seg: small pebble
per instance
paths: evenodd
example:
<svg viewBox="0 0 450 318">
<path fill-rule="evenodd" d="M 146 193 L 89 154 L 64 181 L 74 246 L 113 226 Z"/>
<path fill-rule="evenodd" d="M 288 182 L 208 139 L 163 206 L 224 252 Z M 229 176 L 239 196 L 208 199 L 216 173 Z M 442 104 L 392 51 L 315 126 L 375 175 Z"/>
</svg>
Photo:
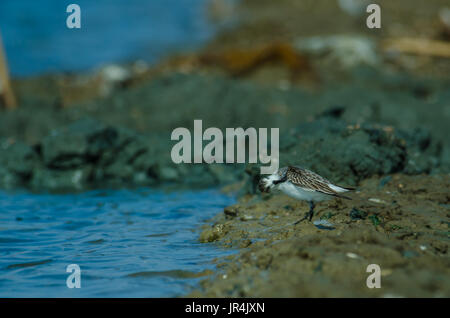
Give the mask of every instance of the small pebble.
<svg viewBox="0 0 450 318">
<path fill-rule="evenodd" d="M 326 220 L 320 219 L 322 220 L 319 220 L 313 221 L 313 223 L 317 228 L 322 229 L 331 230 L 335 229 L 333 224 L 329 222 Z"/>
<path fill-rule="evenodd" d="M 384 178 L 380 180 L 379 187 L 381 188 L 385 186 L 385 185 L 391 181 L 392 177 L 391 176 L 388 176 L 384 177 Z"/>
<path fill-rule="evenodd" d="M 242 221 L 248 221 L 253 219 L 253 216 L 249 215 L 244 215 L 239 219 Z"/>
<path fill-rule="evenodd" d="M 386 203 L 386 201 L 376 198 L 371 198 L 367 200 L 372 202 L 384 204 Z"/>
</svg>

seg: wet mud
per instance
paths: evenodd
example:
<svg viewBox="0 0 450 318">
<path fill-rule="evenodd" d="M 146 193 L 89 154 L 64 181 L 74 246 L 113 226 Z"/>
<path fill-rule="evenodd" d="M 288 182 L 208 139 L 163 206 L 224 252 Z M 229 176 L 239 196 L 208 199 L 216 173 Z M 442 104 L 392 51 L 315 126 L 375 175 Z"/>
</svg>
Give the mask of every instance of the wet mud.
<svg viewBox="0 0 450 318">
<path fill-rule="evenodd" d="M 200 241 L 240 250 L 236 255 L 218 261 L 218 272 L 201 283 L 202 288 L 192 293 L 192 296 L 222 297 L 450 297 L 450 259 L 448 255 L 450 199 L 450 176 L 407 176 L 395 174 L 382 177 L 373 177 L 362 182 L 351 196 L 352 200 L 335 199 L 318 204 L 312 222 L 305 221 L 294 225 L 308 210 L 308 203 L 289 198 L 282 194 L 244 196 L 238 204 L 225 208 L 222 214 L 211 220 L 212 224 L 205 225 L 200 235 Z M 368 288 L 366 282 L 371 272 L 366 272 L 368 264 L 378 264 L 381 270 L 381 288 Z"/>
</svg>

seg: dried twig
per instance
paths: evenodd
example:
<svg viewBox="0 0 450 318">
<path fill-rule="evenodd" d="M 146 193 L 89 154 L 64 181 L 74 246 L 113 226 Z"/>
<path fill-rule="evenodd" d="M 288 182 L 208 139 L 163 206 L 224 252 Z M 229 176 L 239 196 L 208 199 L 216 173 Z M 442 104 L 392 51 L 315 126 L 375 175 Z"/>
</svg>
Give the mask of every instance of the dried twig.
<svg viewBox="0 0 450 318">
<path fill-rule="evenodd" d="M 431 56 L 438 57 L 446 58 L 450 58 L 450 43 L 448 42 L 425 39 L 413 38 L 399 38 L 395 39 L 390 39 L 385 41 L 383 46 L 385 50 L 390 51 L 398 51 L 402 53 Z"/>
<path fill-rule="evenodd" d="M 17 105 L 15 97 L 13 93 L 10 81 L 8 67 L 6 59 L 6 55 L 2 43 L 1 34 L 0 37 L 0 96 L 2 95 L 7 108 L 12 109 L 16 108 Z"/>
</svg>

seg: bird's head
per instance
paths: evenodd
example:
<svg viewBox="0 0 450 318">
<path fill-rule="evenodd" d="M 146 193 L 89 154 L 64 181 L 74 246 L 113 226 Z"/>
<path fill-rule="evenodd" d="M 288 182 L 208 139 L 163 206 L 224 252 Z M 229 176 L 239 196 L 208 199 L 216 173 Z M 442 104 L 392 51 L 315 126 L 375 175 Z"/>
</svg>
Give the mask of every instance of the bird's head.
<svg viewBox="0 0 450 318">
<path fill-rule="evenodd" d="M 284 167 L 275 173 L 260 179 L 258 187 L 261 192 L 269 192 L 278 184 L 277 181 L 279 181 L 284 177 L 286 172 Z"/>
</svg>

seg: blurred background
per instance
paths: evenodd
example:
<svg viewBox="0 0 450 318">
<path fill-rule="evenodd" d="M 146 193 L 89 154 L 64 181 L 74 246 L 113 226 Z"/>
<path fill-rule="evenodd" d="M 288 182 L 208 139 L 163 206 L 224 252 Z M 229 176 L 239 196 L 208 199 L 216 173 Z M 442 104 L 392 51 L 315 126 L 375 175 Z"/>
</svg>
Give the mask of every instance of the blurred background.
<svg viewBox="0 0 450 318">
<path fill-rule="evenodd" d="M 76 1 L 81 8 L 81 29 L 67 29 L 67 3 L 60 1 L 2 0 L 0 4 L 0 173 L 1 203 L 0 244 L 3 248 L 0 296 L 51 296 L 67 290 L 57 284 L 65 275 L 52 272 L 79 257 L 95 272 L 89 279 L 107 282 L 111 274 L 121 282 L 121 289 L 108 293 L 100 285 L 77 293 L 83 296 L 119 296 L 132 290 L 134 296 L 171 296 L 186 293 L 185 285 L 197 283 L 199 277 L 209 275 L 211 259 L 229 253 L 198 242 L 198 234 L 189 230 L 243 196 L 261 201 L 255 187 L 259 177 L 258 165 L 176 165 L 170 159 L 172 129 L 179 127 L 192 129 L 194 119 L 203 119 L 203 127 L 243 127 L 280 128 L 280 165 L 297 164 L 311 169 L 339 183 L 355 186 L 388 182 L 393 175 L 414 179 L 415 188 L 404 194 L 425 193 L 423 199 L 440 202 L 423 213 L 434 216 L 429 223 L 410 216 L 408 224 L 397 225 L 410 232 L 413 226 L 429 234 L 427 244 L 437 246 L 426 261 L 435 281 L 448 279 L 439 257 L 448 250 L 443 238 L 449 229 L 446 218 L 450 148 L 448 124 L 450 117 L 450 6 L 447 0 L 377 1 L 381 9 L 381 29 L 369 29 L 366 25 L 368 1 L 362 0 L 127 0 Z M 424 288 L 406 285 L 402 276 L 393 282 L 394 290 L 406 296 L 446 294 L 448 288 Z M 393 207 L 369 207 L 375 215 L 383 215 L 383 232 L 391 221 L 403 222 L 388 213 Z M 214 297 L 228 294 L 253 296 L 261 294 L 226 290 L 216 286 Z M 416 202 L 405 200 L 400 209 L 408 215 Z M 126 260 L 129 246 L 136 246 L 136 258 Z M 204 242 L 220 240 L 216 232 L 203 238 Z M 327 295 L 336 285 L 317 285 Z M 99 266 L 93 261 L 102 255 L 110 255 Z M 130 231 L 117 232 L 118 222 Z M 117 277 L 105 270 L 118 267 Z M 162 293 L 148 293 L 147 284 Z M 386 193 L 376 193 L 382 200 L 389 201 Z M 282 287 L 293 295 L 298 288 Z M 70 253 L 57 247 L 63 241 Z M 225 185 L 228 194 L 216 192 Z M 49 289 L 35 289 L 44 282 Z M 351 287 L 343 295 L 355 295 Z M 50 226 L 54 231 L 49 234 L 43 226 Z M 276 296 L 269 288 L 265 296 Z M 280 215 L 292 213 L 287 207 Z M 313 291 L 299 296 L 318 295 Z M 149 254 L 157 255 L 152 263 Z M 366 233 L 363 227 L 355 232 Z M 164 261 L 173 248 L 173 255 Z"/>
<path fill-rule="evenodd" d="M 164 55 L 181 49 L 188 50 L 210 38 L 215 29 L 206 21 L 205 0 L 158 1 L 135 0 L 126 2 L 120 0 L 86 1 L 77 1 L 82 11 L 82 29 L 73 30 L 66 27 L 66 20 L 69 15 L 66 11 L 68 3 L 53 0 L 37 1 L 22 0 L 24 1 L 3 1 L 0 5 L 0 18 L 5 47 L 10 57 L 8 62 L 13 76 L 27 76 L 53 72 L 86 71 L 108 63 L 130 61 L 140 59 L 153 62 Z"/>
<path fill-rule="evenodd" d="M 0 179 L 3 188 L 23 185 L 40 189 L 85 188 L 97 183 L 148 184 L 171 182 L 181 176 L 184 184 L 206 186 L 212 183 L 226 184 L 241 177 L 244 167 L 230 169 L 237 174 L 223 173 L 226 167 L 214 168 L 211 178 L 208 166 L 175 166 L 168 156 L 172 145 L 167 136 L 175 127 L 192 127 L 194 119 L 202 119 L 205 127 L 278 127 L 285 132 L 292 130 L 282 143 L 289 147 L 296 140 L 295 129 L 300 122 L 310 122 L 323 114 L 332 113 L 348 124 L 379 123 L 409 130 L 424 129 L 419 134 L 440 149 L 438 164 L 422 163 L 423 167 L 409 169 L 418 173 L 449 165 L 447 125 L 450 114 L 448 102 L 449 47 L 449 9 L 445 1 L 417 2 L 379 2 L 382 12 L 381 29 L 369 29 L 366 25 L 368 2 L 361 0 L 317 1 L 282 1 L 274 5 L 271 1 L 187 0 L 170 2 L 153 0 L 80 2 L 82 29 L 67 29 L 65 3 L 47 0 L 38 4 L 31 1 L 3 1 L 0 5 L 0 24 L 7 61 L 4 68 L 12 80 L 5 80 L 0 121 L 0 133 L 6 144 L 18 142 L 34 147 L 32 153 L 44 159 L 43 165 L 36 165 L 35 158 L 27 159 L 27 174 L 3 173 L 9 176 Z M 139 135 L 139 164 L 119 173 L 109 163 L 107 175 L 85 153 L 77 154 L 68 145 L 65 134 L 92 133 L 102 125 L 113 130 L 125 128 Z M 93 171 L 83 172 L 75 184 L 70 179 L 63 183 L 67 172 L 48 168 L 73 165 L 71 155 L 76 155 L 75 162 L 93 167 Z M 74 132 L 65 132 L 64 137 L 52 138 L 55 130 L 71 130 L 70 124 L 75 124 Z M 44 180 L 61 173 L 65 176 L 52 183 Z M 350 180 L 334 173 L 335 178 L 354 183 L 361 178 Z M 47 177 L 39 177 L 36 168 Z M 196 177 L 203 172 L 209 176 Z"/>
</svg>

